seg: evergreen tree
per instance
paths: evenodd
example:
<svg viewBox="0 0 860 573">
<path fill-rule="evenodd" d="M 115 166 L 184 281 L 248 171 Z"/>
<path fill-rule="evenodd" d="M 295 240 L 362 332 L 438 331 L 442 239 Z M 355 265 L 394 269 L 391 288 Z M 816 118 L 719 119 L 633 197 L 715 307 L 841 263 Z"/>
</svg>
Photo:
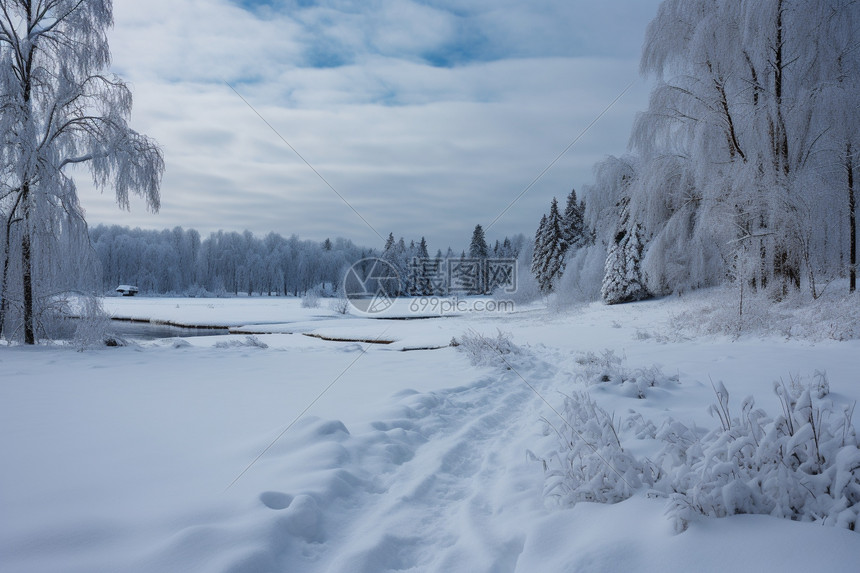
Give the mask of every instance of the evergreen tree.
<svg viewBox="0 0 860 573">
<path fill-rule="evenodd" d="M 392 231 L 386 240 L 385 245 L 383 249 L 383 256 L 392 250 L 396 242 Z"/>
<path fill-rule="evenodd" d="M 543 292 L 550 292 L 564 271 L 566 254 L 569 246 L 564 237 L 562 229 L 562 219 L 558 209 L 557 200 L 554 198 L 551 204 L 550 214 L 544 217 L 538 230 L 533 258 L 532 270 Z"/>
<path fill-rule="evenodd" d="M 485 259 L 489 257 L 489 248 L 486 242 L 484 230 L 480 224 L 475 226 L 469 248 L 469 257 L 475 259 Z"/>
<path fill-rule="evenodd" d="M 426 241 L 424 237 L 422 236 L 417 249 L 417 258 L 426 260 L 430 258 Z"/>
<path fill-rule="evenodd" d="M 604 269 L 604 276 L 601 292 L 602 297 L 606 304 L 616 304 L 641 300 L 650 296 L 644 285 L 641 266 L 645 244 L 642 226 L 630 216 L 629 199 L 625 198 L 620 205 L 622 213 L 619 224 L 619 228 L 609 249 Z"/>
<path fill-rule="evenodd" d="M 400 279 L 400 291 L 396 294 L 401 295 L 408 292 L 409 265 L 411 258 L 410 252 L 406 245 L 402 236 L 395 245 L 393 249 L 391 260 L 399 275 Z"/>
<path fill-rule="evenodd" d="M 470 294 L 487 294 L 488 281 L 487 272 L 487 265 L 486 261 L 489 257 L 490 251 L 485 238 L 485 232 L 480 224 L 475 227 L 469 248 L 469 257 L 474 260 L 472 265 L 476 265 L 476 275 L 472 278 L 476 279 L 476 283 L 472 289 L 470 289 Z"/>
<path fill-rule="evenodd" d="M 544 213 L 535 234 L 534 245 L 531 268 L 532 273 L 537 280 L 541 274 L 543 266 L 544 256 L 546 249 L 547 225 L 547 217 Z"/>
<path fill-rule="evenodd" d="M 498 257 L 502 259 L 512 259 L 516 258 L 517 254 L 514 249 L 510 239 L 506 236 L 499 250 Z"/>
<path fill-rule="evenodd" d="M 566 207 L 562 219 L 562 235 L 570 250 L 577 249 L 590 244 L 591 234 L 586 225 L 584 216 L 585 210 L 585 204 L 584 200 L 578 202 L 575 188 L 568 195 Z"/>
</svg>

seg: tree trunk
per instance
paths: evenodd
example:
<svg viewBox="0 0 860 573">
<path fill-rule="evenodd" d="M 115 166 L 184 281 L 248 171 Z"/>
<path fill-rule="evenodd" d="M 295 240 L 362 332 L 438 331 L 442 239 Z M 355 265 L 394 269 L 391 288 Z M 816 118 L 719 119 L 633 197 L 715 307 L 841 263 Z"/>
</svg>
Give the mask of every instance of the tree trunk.
<svg viewBox="0 0 860 573">
<path fill-rule="evenodd" d="M 34 315 L 32 281 L 32 268 L 31 241 L 28 222 L 29 214 L 28 204 L 29 198 L 29 184 L 25 183 L 22 188 L 22 199 L 24 211 L 22 239 L 22 249 L 21 253 L 22 261 L 22 275 L 24 326 L 24 343 L 30 345 L 35 344 Z"/>
<path fill-rule="evenodd" d="M 16 199 L 10 210 L 9 214 L 6 221 L 6 231 L 4 251 L 2 278 L 0 278 L 0 337 L 4 334 L 5 322 L 8 310 L 8 287 L 9 267 L 11 255 L 11 239 L 12 241 L 11 228 L 12 224 L 16 221 L 15 217 L 21 198 L 20 188 L 17 191 Z"/>
<path fill-rule="evenodd" d="M 856 210 L 856 206 L 853 171 L 854 171 L 854 163 L 852 155 L 852 146 L 850 140 L 846 145 L 846 164 L 848 191 L 849 231 L 849 292 L 853 293 L 856 289 L 857 249 Z"/>
<path fill-rule="evenodd" d="M 4 260 L 2 274 L 2 278 L 0 278 L 0 336 L 2 336 L 4 331 L 6 314 L 8 306 L 7 297 L 8 299 L 8 281 L 9 261 L 11 253 L 10 244 L 11 232 L 10 234 L 11 216 L 7 222 L 6 242 L 4 248 Z"/>
<path fill-rule="evenodd" d="M 35 344 L 34 317 L 32 283 L 32 266 L 30 228 L 30 178 L 32 174 L 28 172 L 22 182 L 20 200 L 23 214 L 22 219 L 22 279 L 24 323 L 24 332 L 25 344 L 31 345 Z M 24 122 L 25 126 L 32 121 L 31 99 L 32 87 L 32 69 L 36 47 L 33 43 L 28 52 L 25 66 L 24 87 L 23 94 L 26 117 Z M 27 21 L 32 22 L 32 6 L 27 4 Z"/>
</svg>

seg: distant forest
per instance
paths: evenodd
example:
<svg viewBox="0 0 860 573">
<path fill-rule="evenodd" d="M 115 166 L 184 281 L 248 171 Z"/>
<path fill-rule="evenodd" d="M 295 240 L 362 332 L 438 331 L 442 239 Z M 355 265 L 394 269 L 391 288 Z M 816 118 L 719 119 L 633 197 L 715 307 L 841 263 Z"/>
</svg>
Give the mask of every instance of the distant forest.
<svg viewBox="0 0 860 573">
<path fill-rule="evenodd" d="M 137 228 L 100 225 L 89 230 L 89 237 L 101 270 L 100 289 L 105 292 L 113 291 L 119 284 L 132 284 L 147 294 L 172 294 L 194 296 L 220 296 L 246 294 L 299 296 L 314 288 L 332 291 L 337 290 L 347 268 L 355 262 L 368 257 L 383 257 L 404 272 L 413 257 L 428 257 L 427 244 L 423 237 L 418 241 L 395 240 L 391 234 L 386 248 L 381 250 L 357 246 L 350 240 L 338 238 L 321 241 L 302 240 L 294 234 L 287 238 L 273 232 L 260 239 L 249 231 L 241 233 L 219 231 L 202 240 L 199 231 L 179 227 L 169 230 L 144 230 Z M 485 246 L 487 255 L 515 256 L 526 239 L 522 235 L 495 242 L 494 246 Z M 449 246 L 445 252 L 437 248 L 434 258 L 448 258 L 466 256 L 474 249 L 466 249 L 456 253 Z"/>
</svg>

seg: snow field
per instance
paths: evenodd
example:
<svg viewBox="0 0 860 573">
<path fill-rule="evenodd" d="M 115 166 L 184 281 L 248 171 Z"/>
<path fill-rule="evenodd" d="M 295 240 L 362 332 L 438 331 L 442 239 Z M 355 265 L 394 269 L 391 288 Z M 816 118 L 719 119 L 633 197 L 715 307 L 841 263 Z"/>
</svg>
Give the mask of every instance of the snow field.
<svg viewBox="0 0 860 573">
<path fill-rule="evenodd" d="M 737 342 L 715 337 L 663 343 L 636 333 L 661 331 L 671 307 L 665 300 L 619 307 L 588 306 L 572 312 L 535 311 L 503 317 L 477 315 L 410 322 L 315 317 L 294 306 L 265 311 L 285 327 L 304 322 L 308 332 L 396 339 L 390 346 L 331 342 L 299 335 L 256 335 L 262 345 L 244 345 L 245 336 L 200 337 L 79 353 L 67 348 L 3 348 L 0 354 L 0 457 L 4 461 L 0 487 L 0 570 L 36 572 L 154 571 L 248 572 L 285 571 L 661 571 L 720 570 L 853 571 L 860 560 L 860 538 L 855 532 L 752 515 L 695 521 L 679 536 L 665 514 L 666 500 L 637 495 L 612 505 L 581 502 L 562 510 L 545 498 L 543 459 L 559 445 L 545 422 L 555 416 L 543 398 L 561 413 L 565 395 L 584 390 L 611 415 L 659 420 L 667 416 L 708 429 L 719 423 L 706 412 L 714 400 L 709 378 L 723 380 L 732 394 L 733 412 L 747 393 L 771 413 L 777 403 L 770 384 L 780 376 L 812 377 L 815 370 L 827 369 L 834 401 L 856 401 L 856 342 L 816 344 L 761 338 Z M 609 349 L 629 372 L 645 372 L 657 363 L 674 382 L 645 387 L 642 400 L 639 385 L 586 384 L 582 357 Z M 409 352 L 396 351 L 467 334 L 501 340 L 508 332 L 512 351 L 474 367 L 463 347 Z M 228 300 L 207 302 L 233 323 L 244 323 L 241 307 Z M 152 317 L 163 319 L 184 301 L 155 299 Z M 626 441 L 634 455 L 652 455 L 645 441 Z M 274 444 L 230 488 L 225 489 L 274 440 Z M 286 428 L 316 398 L 320 398 L 292 427 Z"/>
</svg>

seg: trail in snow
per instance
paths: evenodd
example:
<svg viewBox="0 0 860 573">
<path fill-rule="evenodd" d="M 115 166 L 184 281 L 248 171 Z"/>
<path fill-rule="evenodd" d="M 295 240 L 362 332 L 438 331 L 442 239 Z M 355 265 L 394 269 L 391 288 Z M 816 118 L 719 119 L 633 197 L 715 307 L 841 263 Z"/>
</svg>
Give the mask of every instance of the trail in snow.
<svg viewBox="0 0 860 573">
<path fill-rule="evenodd" d="M 262 491 L 243 517 L 232 516 L 225 521 L 186 528 L 141 564 L 141 571 L 153 571 L 187 561 L 185 556 L 200 555 L 202 547 L 211 547 L 207 563 L 196 562 L 193 570 L 244 573 L 274 571 L 377 573 L 388 571 L 514 571 L 527 537 L 513 516 L 542 508 L 540 463 L 527 459 L 526 451 L 541 428 L 541 399 L 512 371 L 482 369 L 483 376 L 472 384 L 429 393 L 403 391 L 392 408 L 371 425 L 372 431 L 354 435 L 338 420 L 303 419 L 261 463 L 271 467 L 300 468 L 301 479 L 293 489 Z M 548 371 L 546 365 L 529 364 L 529 373 Z M 499 519 L 499 512 L 510 512 L 507 518 Z"/>
<path fill-rule="evenodd" d="M 428 443 L 417 449 L 415 457 L 387 478 L 382 495 L 360 511 L 347 535 L 356 542 L 352 550 L 339 555 L 326 570 L 358 573 L 418 569 L 425 571 L 513 571 L 525 540 L 524 535 L 495 528 L 494 514 L 502 501 L 493 497 L 504 489 L 509 460 L 504 448 L 520 435 L 522 426 L 538 419 L 535 410 L 537 397 L 512 373 L 487 376 L 479 384 L 438 394 L 436 403 L 428 404 L 426 397 L 422 398 L 423 414 L 413 427 L 429 439 Z M 518 459 L 525 460 L 525 451 L 520 449 Z"/>
</svg>

